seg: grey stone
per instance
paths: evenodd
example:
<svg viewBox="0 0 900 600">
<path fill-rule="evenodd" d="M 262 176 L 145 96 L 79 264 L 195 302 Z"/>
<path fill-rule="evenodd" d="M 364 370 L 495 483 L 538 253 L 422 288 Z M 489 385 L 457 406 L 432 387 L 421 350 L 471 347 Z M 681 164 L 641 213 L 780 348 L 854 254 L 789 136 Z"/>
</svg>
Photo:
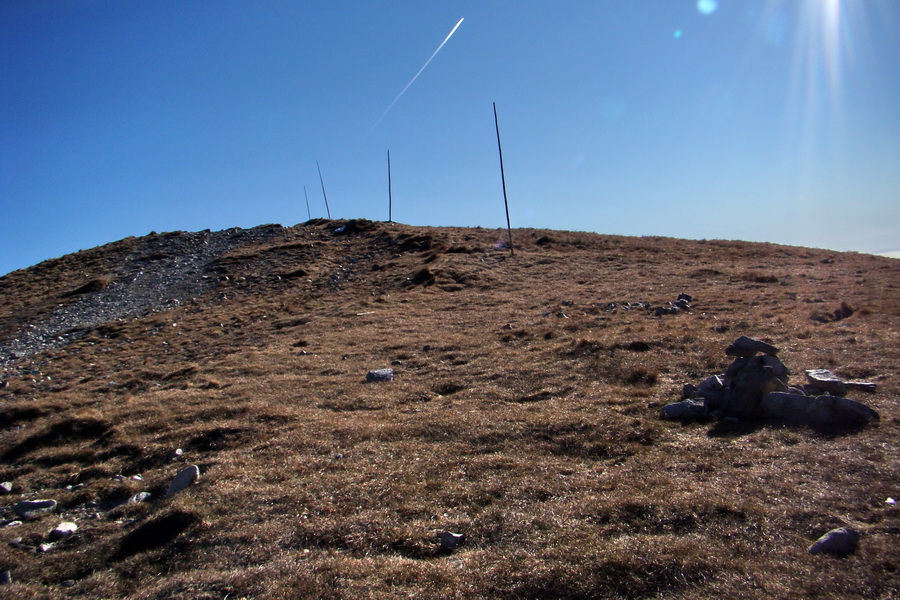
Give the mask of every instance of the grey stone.
<svg viewBox="0 0 900 600">
<path fill-rule="evenodd" d="M 822 536 L 813 544 L 809 548 L 809 554 L 815 554 L 824 553 L 839 556 L 846 556 L 854 552 L 858 547 L 860 536 L 859 532 L 851 528 L 848 527 L 831 530 Z"/>
<path fill-rule="evenodd" d="M 809 417 L 808 412 L 810 406 L 814 399 L 806 395 L 788 392 L 770 392 L 764 396 L 761 407 L 763 415 L 769 417 L 797 423 L 806 423 Z"/>
<path fill-rule="evenodd" d="M 13 520 L 8 522 L 3 526 L 6 527 L 12 527 L 19 526 L 23 524 L 23 521 L 17 520 Z"/>
<path fill-rule="evenodd" d="M 688 421 L 701 420 L 708 417 L 709 412 L 704 402 L 697 400 L 685 400 L 683 401 L 671 403 L 663 407 L 662 412 L 662 418 L 668 420 L 681 420 Z"/>
<path fill-rule="evenodd" d="M 784 379 L 791 374 L 790 370 L 782 363 L 780 359 L 775 356 L 767 354 L 762 356 L 764 366 L 771 369 L 774 375 Z"/>
<path fill-rule="evenodd" d="M 713 375 L 702 382 L 696 390 L 702 395 L 708 392 L 715 392 L 723 389 L 725 381 L 724 377 L 720 375 Z"/>
<path fill-rule="evenodd" d="M 389 368 L 384 369 L 369 371 L 366 376 L 366 382 L 384 382 L 393 380 L 393 369 Z"/>
<path fill-rule="evenodd" d="M 46 544 L 41 544 L 37 547 L 36 551 L 39 553 L 45 553 L 51 550 L 54 546 L 54 544 L 50 543 L 44 543 Z"/>
<path fill-rule="evenodd" d="M 195 465 L 191 465 L 178 472 L 166 492 L 165 497 L 171 497 L 187 488 L 198 481 L 200 477 L 199 467 Z"/>
<path fill-rule="evenodd" d="M 879 414 L 865 404 L 846 398 L 828 395 L 821 395 L 811 401 L 808 411 L 809 422 L 814 425 L 865 425 L 871 421 L 880 419 Z"/>
<path fill-rule="evenodd" d="M 465 534 L 460 534 L 447 531 L 443 531 L 439 533 L 440 545 L 440 550 L 447 552 L 451 552 L 457 549 L 459 546 L 465 542 Z"/>
<path fill-rule="evenodd" d="M 762 357 L 740 358 L 736 360 L 732 367 L 741 362 L 741 368 L 735 370 L 728 383 L 729 394 L 727 400 L 722 407 L 724 415 L 743 419 L 755 419 L 762 416 L 762 401 L 766 394 L 776 391 L 787 391 L 787 385 L 781 380 L 774 376 L 770 369 L 765 368 Z"/>
<path fill-rule="evenodd" d="M 77 524 L 70 522 L 62 522 L 55 528 L 49 534 L 50 539 L 55 540 L 63 539 L 69 537 L 77 532 L 78 528 Z"/>
<path fill-rule="evenodd" d="M 845 396 L 847 392 L 847 387 L 840 378 L 829 371 L 824 369 L 817 369 L 813 370 L 806 370 L 807 379 L 810 385 L 822 391 L 835 396 Z"/>
<path fill-rule="evenodd" d="M 19 516 L 25 519 L 33 519 L 54 511 L 57 506 L 57 501 L 50 499 L 40 499 L 42 500 L 21 501 L 13 505 L 14 512 Z"/>
<path fill-rule="evenodd" d="M 4 570 L 0 572 L 0 585 L 7 585 L 12 584 L 12 578 L 10 570 Z"/>
<path fill-rule="evenodd" d="M 724 389 L 720 389 L 714 391 L 704 392 L 702 398 L 708 410 L 712 412 L 722 410 L 728 402 L 730 395 L 730 390 Z"/>
<path fill-rule="evenodd" d="M 875 393 L 877 390 L 877 384 L 873 382 L 865 381 L 852 380 L 844 382 L 844 383 L 848 390 L 853 391 L 859 391 L 869 393 Z"/>
<path fill-rule="evenodd" d="M 723 375 L 726 382 L 734 378 L 751 364 L 752 357 L 738 357 L 727 367 Z"/>
<path fill-rule="evenodd" d="M 168 460 L 171 462 L 176 460 L 182 457 L 183 453 L 182 449 L 178 448 L 171 451 L 168 456 Z"/>
<path fill-rule="evenodd" d="M 681 396 L 683 400 L 691 398 L 698 390 L 696 386 L 691 383 L 684 383 Z"/>
<path fill-rule="evenodd" d="M 4 482 L 0 484 L 0 495 L 6 495 L 11 493 L 13 489 L 14 485 L 12 482 Z"/>
<path fill-rule="evenodd" d="M 750 357 L 759 352 L 774 356 L 778 354 L 779 349 L 776 347 L 761 341 L 745 336 L 741 336 L 726 348 L 726 355 L 740 357 Z"/>
</svg>

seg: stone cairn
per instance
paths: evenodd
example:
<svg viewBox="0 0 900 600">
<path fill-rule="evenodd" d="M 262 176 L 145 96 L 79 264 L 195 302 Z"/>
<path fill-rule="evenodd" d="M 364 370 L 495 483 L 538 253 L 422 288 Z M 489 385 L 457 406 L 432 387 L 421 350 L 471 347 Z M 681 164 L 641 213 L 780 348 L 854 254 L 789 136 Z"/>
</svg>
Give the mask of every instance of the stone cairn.
<svg viewBox="0 0 900 600">
<path fill-rule="evenodd" d="M 777 356 L 779 349 L 769 344 L 742 335 L 725 349 L 725 354 L 736 358 L 723 373 L 711 376 L 697 386 L 690 383 L 684 385 L 681 401 L 671 403 L 662 408 L 662 418 L 687 422 L 715 418 L 727 418 L 743 420 L 760 419 L 776 419 L 792 423 L 816 426 L 860 426 L 879 419 L 878 413 L 864 404 L 845 397 L 849 390 L 875 392 L 875 384 L 868 382 L 845 382 L 827 370 L 806 370 L 807 384 L 793 386 L 789 384 L 790 371 Z"/>
</svg>

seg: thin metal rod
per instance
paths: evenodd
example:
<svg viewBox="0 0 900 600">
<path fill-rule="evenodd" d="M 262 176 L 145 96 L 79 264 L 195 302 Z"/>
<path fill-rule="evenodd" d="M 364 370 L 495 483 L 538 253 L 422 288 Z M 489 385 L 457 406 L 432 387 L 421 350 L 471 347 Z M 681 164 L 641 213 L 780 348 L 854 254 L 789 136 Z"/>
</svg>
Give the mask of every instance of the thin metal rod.
<svg viewBox="0 0 900 600">
<path fill-rule="evenodd" d="M 514 253 L 513 244 L 510 221 L 506 186 L 501 142 L 500 137 L 499 124 L 496 104 L 494 101 L 493 107 L 498 145 L 498 149 L 500 162 L 502 184 L 507 224 L 510 250 L 512 256 Z"/>
<path fill-rule="evenodd" d="M 309 203 L 307 189 L 305 185 L 304 188 L 304 192 L 308 214 L 309 221 L 310 220 L 312 219 L 311 214 L 310 206 Z"/>
<path fill-rule="evenodd" d="M 389 222 L 392 223 L 392 191 L 391 168 L 390 152 L 388 149 L 387 154 L 388 176 L 389 205 Z"/>
<path fill-rule="evenodd" d="M 328 204 L 327 197 L 325 190 L 324 182 L 318 160 L 316 162 L 319 175 L 324 198 L 325 202 L 328 219 L 331 220 L 331 216 L 330 209 Z"/>
</svg>

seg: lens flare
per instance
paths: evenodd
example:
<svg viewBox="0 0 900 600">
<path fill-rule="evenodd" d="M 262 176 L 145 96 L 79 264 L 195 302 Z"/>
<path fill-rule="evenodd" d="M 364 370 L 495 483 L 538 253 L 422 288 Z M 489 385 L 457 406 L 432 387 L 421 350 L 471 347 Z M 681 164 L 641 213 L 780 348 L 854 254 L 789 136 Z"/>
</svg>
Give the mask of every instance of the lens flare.
<svg viewBox="0 0 900 600">
<path fill-rule="evenodd" d="M 717 0 L 698 0 L 697 4 L 697 8 L 700 13 L 704 15 L 709 15 L 716 11 L 718 7 L 718 3 Z"/>
</svg>

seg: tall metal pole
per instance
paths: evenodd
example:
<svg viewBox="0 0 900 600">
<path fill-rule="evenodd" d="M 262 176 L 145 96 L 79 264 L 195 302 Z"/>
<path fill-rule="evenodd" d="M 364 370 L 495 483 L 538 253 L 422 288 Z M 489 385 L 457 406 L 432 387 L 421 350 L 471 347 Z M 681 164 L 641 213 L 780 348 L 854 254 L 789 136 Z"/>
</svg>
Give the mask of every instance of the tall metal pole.
<svg viewBox="0 0 900 600">
<path fill-rule="evenodd" d="M 311 214 L 310 207 L 308 199 L 307 189 L 305 185 L 304 188 L 304 192 L 308 214 L 308 217 L 310 221 L 312 219 Z"/>
<path fill-rule="evenodd" d="M 331 220 L 331 216 L 330 209 L 328 204 L 327 197 L 325 190 L 324 182 L 318 160 L 316 162 L 319 175 L 324 198 L 326 206 L 327 215 L 329 220 Z"/>
<path fill-rule="evenodd" d="M 390 152 L 391 151 L 387 150 L 388 179 L 389 197 L 389 222 L 392 223 L 392 192 L 391 169 Z"/>
<path fill-rule="evenodd" d="M 512 256 L 514 253 L 508 205 L 507 194 L 503 161 L 502 150 L 496 104 L 494 101 L 493 107 L 498 145 L 498 149 L 500 162 L 502 184 L 507 224 L 510 250 Z"/>
</svg>

